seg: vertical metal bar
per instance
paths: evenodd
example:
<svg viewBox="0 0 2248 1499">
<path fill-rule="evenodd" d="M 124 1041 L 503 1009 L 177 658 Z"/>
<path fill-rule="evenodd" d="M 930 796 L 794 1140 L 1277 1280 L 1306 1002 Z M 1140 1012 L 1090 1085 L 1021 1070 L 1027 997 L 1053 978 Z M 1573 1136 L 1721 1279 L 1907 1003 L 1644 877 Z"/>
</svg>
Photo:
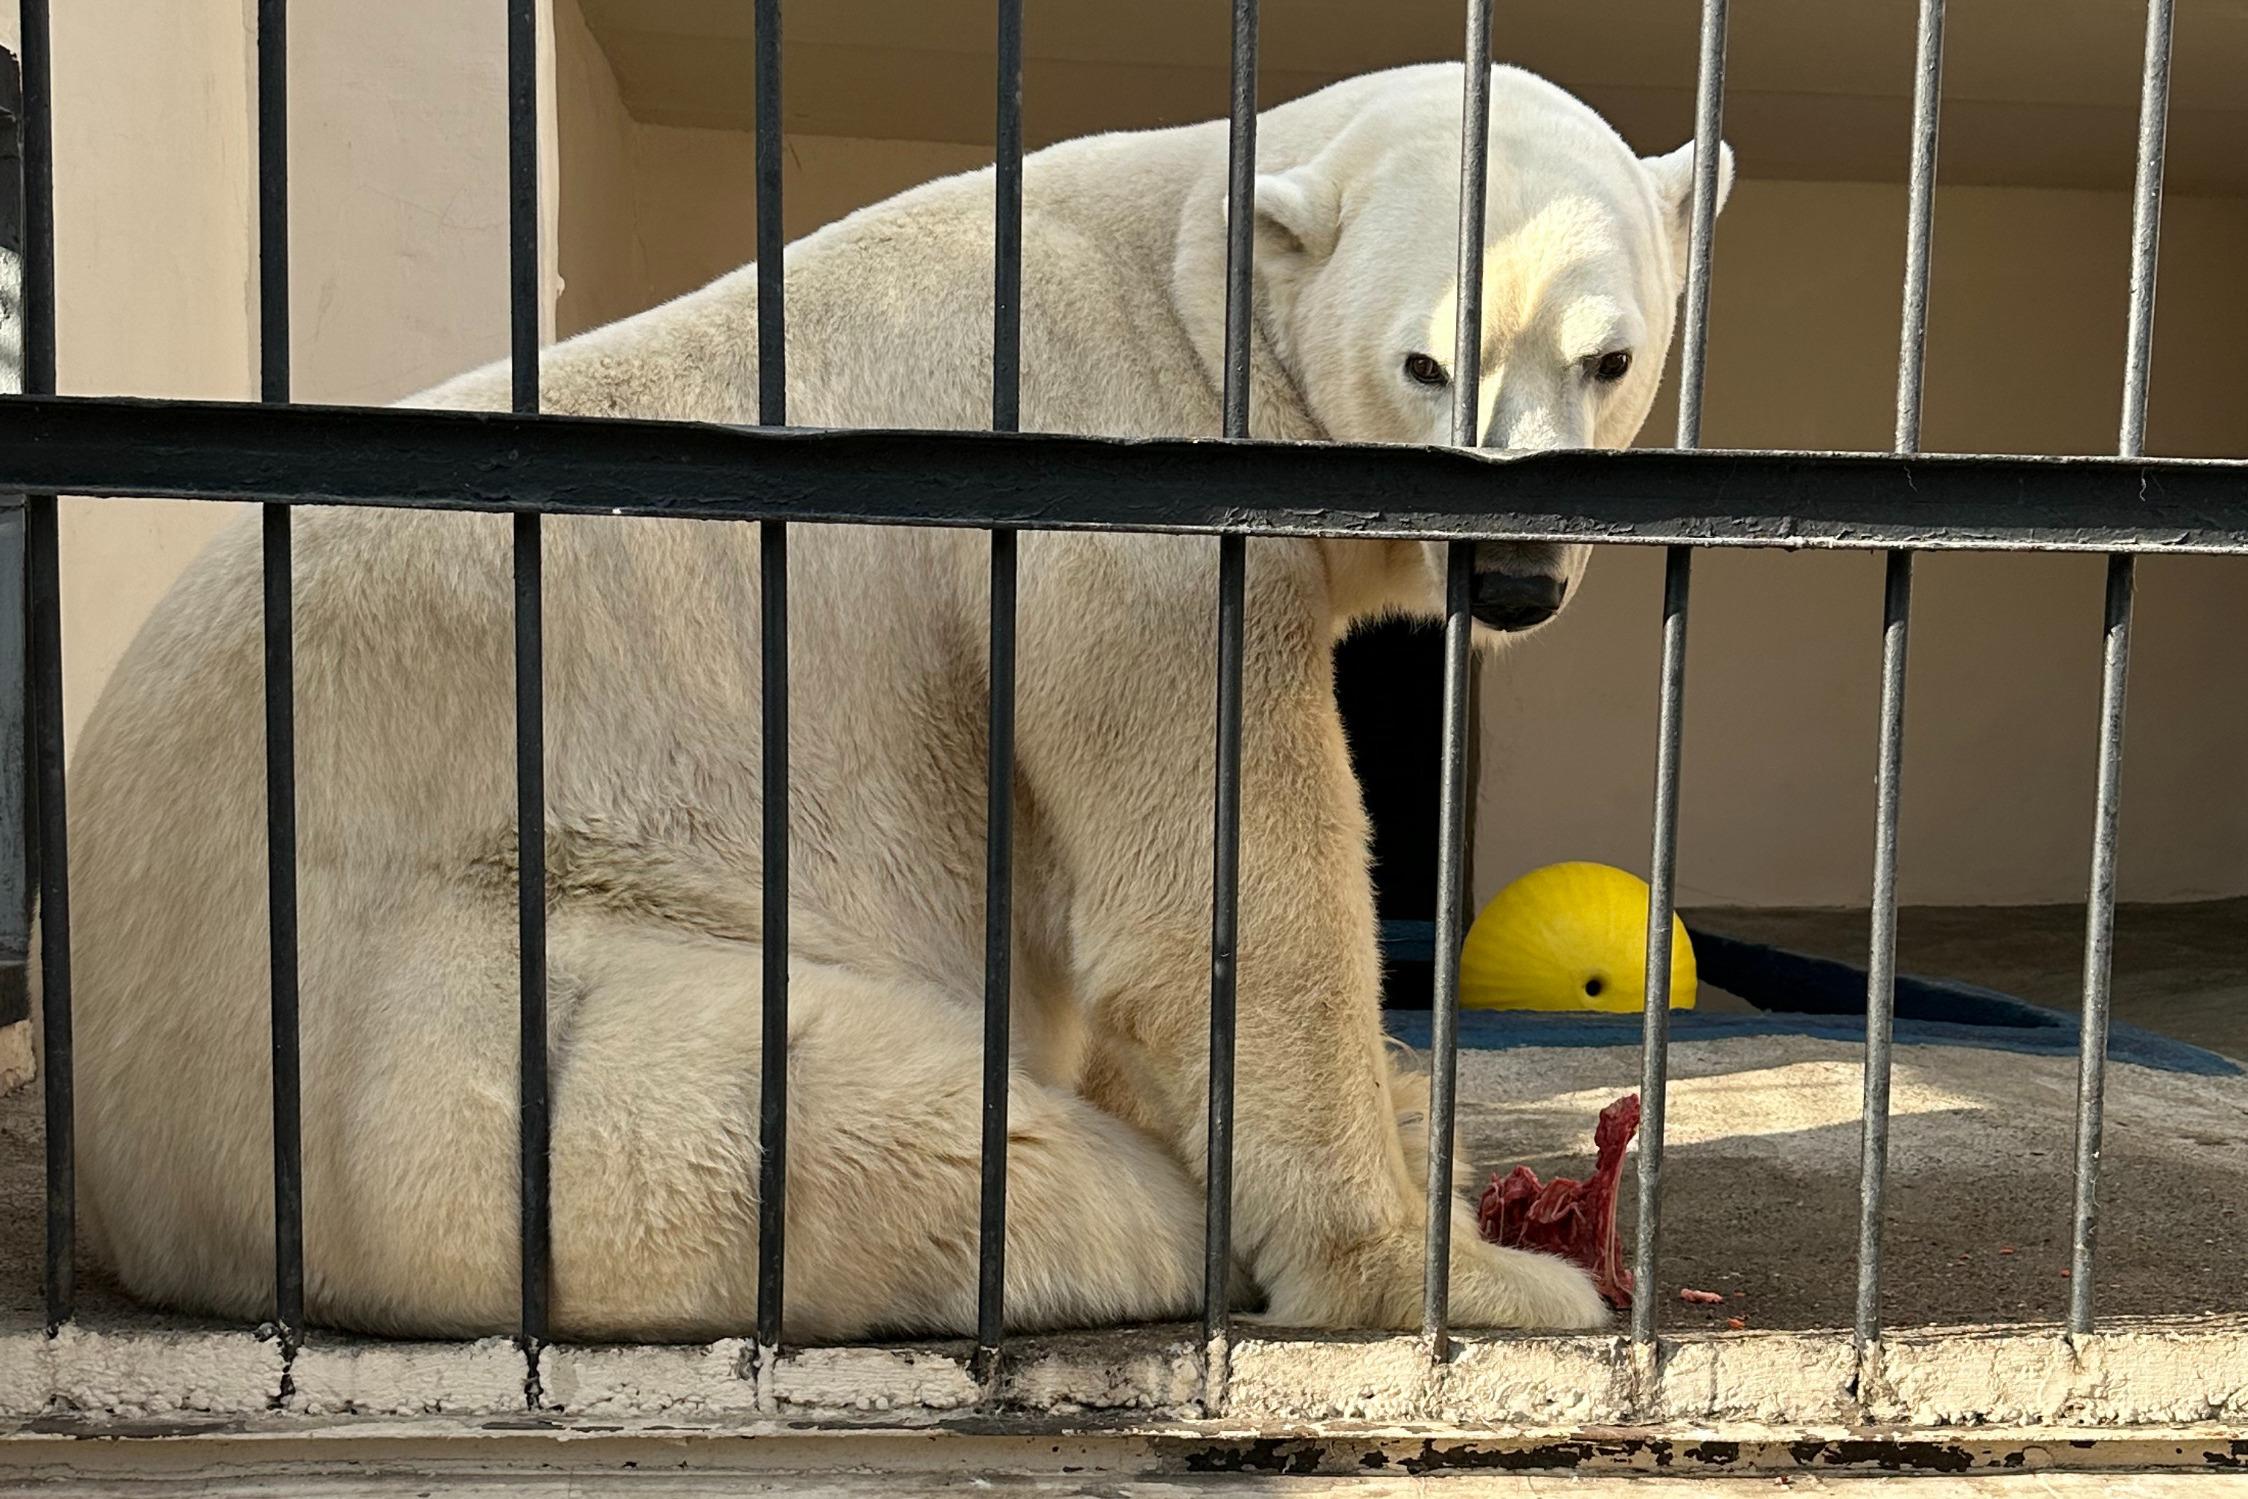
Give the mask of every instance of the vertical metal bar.
<svg viewBox="0 0 2248 1499">
<path fill-rule="evenodd" d="M 1898 453 L 1918 452 L 1920 441 L 1932 227 L 1932 203 L 1937 166 L 1944 15 L 1944 0 L 1920 0 L 1917 30 L 1912 153 L 1909 169 L 1907 258 L 1904 278 L 1894 446 Z"/>
<path fill-rule="evenodd" d="M 759 1228 L 756 1333 L 760 1367 L 768 1367 L 780 1349 L 783 1321 L 787 1124 L 789 815 L 788 606 L 787 528 L 783 523 L 760 522 L 762 751 L 762 980 L 759 1151 Z"/>
<path fill-rule="evenodd" d="M 1005 1260 L 1012 936 L 1017 536 L 1003 529 L 991 534 L 989 568 L 986 921 L 977 1364 L 980 1381 L 989 1392 L 997 1389 L 1005 1321 Z M 1022 0 L 998 0 L 997 34 L 992 425 L 996 432 L 1019 428 L 1022 195 Z"/>
<path fill-rule="evenodd" d="M 2133 205 L 2132 251 L 2123 403 L 2118 448 L 2123 457 L 2143 456 L 2150 375 L 2172 50 L 2173 0 L 2149 0 Z"/>
<path fill-rule="evenodd" d="M 1901 764 L 1913 557 L 1908 551 L 1892 551 L 1886 557 L 1882 652 L 1882 685 L 1877 754 L 1876 844 L 1870 929 L 1861 1147 L 1861 1182 L 1855 1336 L 1861 1348 L 1879 1339 L 1882 1236 L 1889 1131 L 1895 986 L 1895 949 Z M 1896 406 L 1895 447 L 1900 454 L 1916 452 L 1919 444 L 1941 76 L 1943 0 L 1921 0 L 1917 32 L 1912 154 L 1909 171 L 1908 231 Z"/>
<path fill-rule="evenodd" d="M 2116 893 L 2120 774 L 2135 574 L 2134 557 L 2119 553 L 2109 558 L 2105 603 L 2101 723 L 2091 878 L 2088 898 L 2075 1151 L 2075 1182 L 2069 1331 L 2082 1334 L 2092 1329 L 2098 1179 L 2102 1145 L 2106 1053 L 2111 1009 L 2112 945 Z M 2124 391 L 2118 449 L 2127 458 L 2143 455 L 2151 361 L 2172 45 L 2173 0 L 2149 0 L 2136 171 Z"/>
<path fill-rule="evenodd" d="M 1450 1147 L 1456 1114 L 1457 1032 L 1467 837 L 1467 748 L 1473 713 L 1471 594 L 1475 544 L 1455 541 L 1447 550 L 1443 709 L 1435 925 L 1423 1333 L 1432 1360 L 1447 1357 L 1453 1166 Z M 1453 442 L 1472 447 L 1479 442 L 1484 226 L 1488 171 L 1491 0 L 1467 0 L 1464 50 L 1453 396 Z"/>
<path fill-rule="evenodd" d="M 1686 632 L 1692 549 L 1673 546 L 1666 555 L 1658 733 L 1643 1014 L 1642 1105 L 1635 1256 L 1636 1293 L 1632 1307 L 1631 1338 L 1636 1344 L 1652 1345 L 1656 1334 L 1661 1171 L 1663 1159 L 1681 731 L 1683 722 Z M 1677 447 L 1699 446 L 1707 338 L 1707 310 L 1719 164 L 1727 10 L 1725 0 L 1705 0 L 1701 22 L 1694 160 L 1694 181 L 1682 354 Z"/>
<path fill-rule="evenodd" d="M 1468 448 L 1480 444 L 1480 376 L 1485 215 L 1487 198 L 1491 68 L 1491 0 L 1468 0 L 1464 49 L 1458 235 L 1456 252 L 1457 284 L 1453 384 L 1452 441 Z"/>
<path fill-rule="evenodd" d="M 1253 273 L 1257 128 L 1257 86 L 1259 23 L 1258 0 L 1231 0 L 1230 112 L 1228 146 L 1228 198 L 1222 434 L 1229 439 L 1249 436 L 1253 329 Z"/>
<path fill-rule="evenodd" d="M 30 722 L 23 495 L 0 493 L 0 1028 L 25 1022 L 30 1014 L 29 969 L 36 845 L 30 834 Z M 23 218 L 21 69 L 16 53 L 0 47 L 0 260 L 10 281 L 0 291 L 20 303 Z M 6 343 L 0 343 L 0 394 L 21 392 L 21 319 L 0 307 L 0 321 L 15 324 Z"/>
<path fill-rule="evenodd" d="M 530 1362 L 530 1389 L 536 1399 L 539 1353 L 549 1336 L 551 1291 L 550 1132 L 548 1077 L 543 658 L 543 579 L 540 517 L 527 511 L 513 517 L 515 712 L 518 850 L 519 997 L 519 1104 L 521 1339 Z M 508 0 L 508 78 L 512 407 L 519 413 L 536 413 L 539 405 L 539 291 L 536 0 Z"/>
<path fill-rule="evenodd" d="M 2109 556 L 2105 596 L 2101 709 L 2092 869 L 2088 896 L 2075 1143 L 2075 1183 L 2068 1326 L 2071 1333 L 2089 1333 L 2092 1323 L 2092 1272 L 2097 1224 L 2097 1191 L 2103 1132 L 2105 1069 L 2111 1006 L 2111 972 L 2116 885 L 2120 771 L 2135 574 L 2131 555 Z"/>
<path fill-rule="evenodd" d="M 1464 854 L 1467 835 L 1466 798 L 1468 729 L 1473 702 L 1471 597 L 1475 548 L 1472 542 L 1452 542 L 1447 549 L 1443 706 L 1434 955 L 1434 996 L 1428 1139 L 1427 1217 L 1424 1268 L 1423 1335 L 1431 1359 L 1442 1361 L 1449 1353 L 1448 1311 L 1453 1185 L 1451 1145 L 1456 1114 L 1457 1042 L 1460 955 L 1464 932 Z"/>
<path fill-rule="evenodd" d="M 1204 1333 L 1208 1359 L 1205 1403 L 1211 1414 L 1221 1408 L 1230 1371 L 1229 1310 L 1231 1251 L 1231 1190 L 1238 922 L 1239 788 L 1242 720 L 1241 707 L 1245 583 L 1245 538 L 1231 534 L 1220 537 L 1218 607 L 1216 786 L 1215 798 L 1208 1113 Z"/>
<path fill-rule="evenodd" d="M 1680 400 L 1676 447 L 1687 449 L 1699 447 L 1707 347 L 1707 320 L 1721 136 L 1727 15 L 1726 0 L 1704 0 L 1701 22 L 1696 111 L 1693 202 L 1682 339 Z"/>
<path fill-rule="evenodd" d="M 286 1360 L 302 1338 L 304 1288 L 301 1157 L 296 769 L 295 765 L 291 511 L 286 504 L 267 504 L 262 510 L 264 670 L 275 1264 L 274 1321 Z M 261 400 L 285 405 L 290 399 L 290 351 L 286 0 L 259 0 L 257 16 L 257 143 Z"/>
<path fill-rule="evenodd" d="M 1632 1305 L 1631 1336 L 1635 1343 L 1652 1344 L 1656 1334 L 1657 1260 L 1667 1076 L 1667 1059 L 1680 745 L 1682 728 L 1687 612 L 1691 578 L 1691 549 L 1672 546 L 1666 554 L 1656 772 L 1643 1017 L 1642 1105 L 1635 1256 L 1636 1291 Z"/>
<path fill-rule="evenodd" d="M 1235 1034 L 1245 573 L 1245 537 L 1226 533 L 1219 538 L 1216 759 L 1215 777 L 1204 1317 L 1207 1409 L 1222 1409 L 1230 1368 L 1229 1335 Z M 1258 0 L 1232 0 L 1223 421 L 1223 436 L 1242 439 L 1250 432 L 1257 105 Z"/>
<path fill-rule="evenodd" d="M 44 1301 L 50 1334 L 73 1317 L 75 1305 L 75 1136 L 70 937 L 57 497 L 33 493 L 25 503 L 31 694 L 39 852 L 42 1050 L 46 1139 Z M 24 113 L 23 392 L 52 395 L 56 383 L 50 25 L 48 0 L 20 0 Z"/>
<path fill-rule="evenodd" d="M 1879 1339 L 1882 1234 L 1890 1113 L 1895 984 L 1895 945 L 1897 898 L 1897 855 L 1903 713 L 1913 559 L 1909 552 L 1891 551 L 1886 557 L 1876 800 L 1876 844 L 1870 933 L 1861 1135 L 1861 1178 L 1855 1337 L 1861 1348 Z"/>
<path fill-rule="evenodd" d="M 1019 429 L 1022 265 L 1023 130 L 1022 111 L 1022 0 L 998 0 L 995 161 L 993 352 L 993 431 L 1011 432 Z"/>
<path fill-rule="evenodd" d="M 789 906 L 789 773 L 787 528 L 781 521 L 760 522 L 761 627 L 762 973 L 758 1283 L 756 1326 L 759 1367 L 768 1370 L 781 1345 L 783 1322 L 786 1201 Z M 785 304 L 782 207 L 781 16 L 779 0 L 757 0 L 755 11 L 755 147 L 759 393 L 759 423 L 779 426 L 786 423 Z"/>
<path fill-rule="evenodd" d="M 755 165 L 759 382 L 759 422 L 765 426 L 786 424 L 786 365 L 784 265 L 782 84 L 782 21 L 780 0 L 755 0 Z"/>
</svg>

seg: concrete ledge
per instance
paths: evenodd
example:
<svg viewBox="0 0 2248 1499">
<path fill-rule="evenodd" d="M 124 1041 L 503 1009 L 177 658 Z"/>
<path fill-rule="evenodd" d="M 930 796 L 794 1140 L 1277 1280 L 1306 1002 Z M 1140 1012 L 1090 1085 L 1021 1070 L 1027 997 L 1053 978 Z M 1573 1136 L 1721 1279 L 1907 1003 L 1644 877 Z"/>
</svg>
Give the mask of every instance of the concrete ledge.
<svg viewBox="0 0 2248 1499">
<path fill-rule="evenodd" d="M 2122 1426 L 2224 1421 L 2248 1430 L 2248 1318 L 2125 1323 L 2081 1339 L 2048 1334 L 2036 1339 L 1989 1330 L 1899 1333 L 1870 1353 L 1861 1387 L 1865 1415 L 1872 1420 L 1918 1425 L 2073 1423 Z"/>
<path fill-rule="evenodd" d="M 1142 1329 L 1023 1341 L 1011 1349 L 996 1404 L 985 1403 L 960 1346 L 791 1351 L 760 1372 L 749 1344 L 736 1340 L 699 1347 L 554 1347 L 541 1354 L 535 1409 L 524 1354 L 506 1340 L 430 1345 L 317 1338 L 289 1361 L 278 1343 L 247 1333 L 102 1333 L 73 1327 L 52 1339 L 34 1333 L 0 1336 L 0 1439 L 61 1421 L 81 1432 L 207 1417 L 315 1423 L 323 1418 L 451 1416 L 546 1423 L 667 1423 L 732 1426 L 758 1416 L 800 1429 L 817 1426 L 1068 1430 L 1092 1420 L 1110 1429 L 1166 1429 L 1204 1421 L 1201 1350 L 1186 1329 Z M 2248 1430 L 2248 1317 L 2126 1323 L 2081 1340 L 2049 1327 L 1928 1329 L 1899 1334 L 1861 1356 L 1846 1333 L 1716 1333 L 1667 1338 L 1652 1355 L 1617 1338 L 1462 1337 L 1449 1363 L 1432 1365 L 1416 1338 L 1245 1337 L 1234 1346 L 1228 1401 L 1216 1418 L 1226 1430 L 1320 1429 L 1340 1425 L 1571 1435 L 1602 1428 L 1854 1430 L 2065 1427 L 2116 1432 L 2213 1424 Z"/>
<path fill-rule="evenodd" d="M 461 1344 L 386 1342 L 356 1339 L 307 1343 L 284 1368 L 278 1345 L 265 1344 L 275 1364 L 266 1377 L 273 1382 L 271 1407 L 311 1416 L 355 1415 L 404 1416 L 447 1414 L 489 1414 L 526 1408 L 526 1368 L 524 1356 L 509 1339 L 490 1339 Z M 285 1394 L 275 1374 L 285 1375 L 288 1387 Z"/>
</svg>

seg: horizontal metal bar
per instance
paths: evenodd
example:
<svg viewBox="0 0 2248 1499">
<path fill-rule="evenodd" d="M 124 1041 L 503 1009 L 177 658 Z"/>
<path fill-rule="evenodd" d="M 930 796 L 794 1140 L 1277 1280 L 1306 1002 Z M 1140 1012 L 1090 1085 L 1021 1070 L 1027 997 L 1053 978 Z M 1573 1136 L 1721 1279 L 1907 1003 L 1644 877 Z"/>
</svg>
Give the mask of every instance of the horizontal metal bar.
<svg viewBox="0 0 2248 1499">
<path fill-rule="evenodd" d="M 1453 448 L 1206 440 L 1128 440 L 978 432 L 763 430 L 690 423 L 414 410 L 28 396 L 0 398 L 0 491 L 478 510 L 1018 528 L 1448 539 L 1487 538 L 1675 545 L 2248 554 L 2248 460 L 1827 454 L 1771 451 L 1575 450 L 1516 455 Z"/>
</svg>

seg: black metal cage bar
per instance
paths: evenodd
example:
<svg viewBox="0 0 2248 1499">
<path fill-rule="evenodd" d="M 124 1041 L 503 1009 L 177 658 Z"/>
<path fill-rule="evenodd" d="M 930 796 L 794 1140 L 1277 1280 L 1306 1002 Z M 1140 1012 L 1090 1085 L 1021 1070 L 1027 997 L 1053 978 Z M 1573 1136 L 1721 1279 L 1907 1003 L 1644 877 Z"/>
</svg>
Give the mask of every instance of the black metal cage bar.
<svg viewBox="0 0 2248 1499">
<path fill-rule="evenodd" d="M 991 534 L 989 568 L 986 923 L 978 1324 L 978 1358 L 984 1383 L 995 1390 L 1005 1323 L 1005 1244 L 1011 1033 L 1017 534 L 1010 529 Z M 1020 413 L 1022 238 L 1022 0 L 998 0 L 996 85 L 992 393 L 992 430 L 1017 431 Z"/>
<path fill-rule="evenodd" d="M 998 0 L 990 434 L 787 431 L 781 0 L 755 0 L 758 429 L 542 415 L 537 0 L 506 0 L 511 408 L 506 414 L 298 407 L 290 403 L 287 0 L 257 0 L 259 404 L 64 398 L 56 396 L 50 0 L 22 0 L 24 394 L 0 403 L 0 488 L 26 492 L 23 526 L 47 1139 L 45 1310 L 51 1332 L 74 1313 L 73 1039 L 56 493 L 253 501 L 262 504 L 275 1328 L 292 1357 L 305 1329 L 291 516 L 297 503 L 438 508 L 512 516 L 518 870 L 521 1338 L 538 1400 L 539 1352 L 551 1333 L 542 518 L 546 513 L 749 520 L 760 525 L 763 827 L 758 1369 L 768 1370 L 784 1334 L 789 949 L 788 525 L 795 520 L 976 527 L 990 532 L 985 987 L 976 1364 L 996 1392 L 1005 1330 L 1019 532 L 1026 529 L 1212 533 L 1218 537 L 1204 1334 L 1207 1405 L 1223 1409 L 1228 1373 L 1247 541 L 1251 536 L 1407 537 L 1448 542 L 1423 1331 L 1433 1357 L 1447 1353 L 1469 730 L 1473 715 L 1471 581 L 1477 539 L 1658 544 L 1667 547 L 1642 1043 L 1642 1131 L 1631 1339 L 1655 1338 L 1685 651 L 1693 550 L 1748 545 L 1886 551 L 1874 897 L 1870 921 L 1855 1336 L 1879 1338 L 1897 923 L 1897 829 L 1913 554 L 1924 549 L 2098 551 L 2109 555 L 2092 873 L 2087 905 L 2069 1329 L 2090 1331 L 2115 899 L 2118 796 L 2136 555 L 2144 551 L 2248 554 L 2248 461 L 2147 460 L 2144 455 L 2174 0 L 2148 0 L 2119 455 L 2111 459 L 1929 458 L 1919 454 L 1944 0 L 1919 0 L 1908 231 L 1893 454 L 1700 452 L 1728 7 L 1703 0 L 1676 450 L 1485 455 L 1480 446 L 1483 226 L 1489 163 L 1491 0 L 1466 0 L 1451 448 L 1251 441 L 1258 0 L 1232 0 L 1221 440 L 1171 443 L 1021 435 L 1023 200 L 1022 0 Z"/>
<path fill-rule="evenodd" d="M 536 1385 L 538 1352 L 549 1336 L 551 1306 L 550 1130 L 548 1065 L 542 540 L 539 515 L 517 513 L 512 532 L 518 870 L 519 1016 L 520 1334 Z M 509 152 L 509 270 L 512 409 L 519 414 L 538 413 L 540 313 L 536 0 L 508 0 L 507 97 Z"/>
<path fill-rule="evenodd" d="M 56 494 L 43 486 L 25 486 L 25 538 L 34 802 L 38 829 L 40 992 L 45 1150 L 45 1317 L 50 1333 L 73 1318 L 75 1307 L 75 1123 L 58 522 Z M 53 393 L 56 381 L 51 34 L 48 0 L 21 0 L 24 206 L 23 281 L 23 391 L 27 397 Z"/>
<path fill-rule="evenodd" d="M 1473 710 L 1471 593 L 1475 543 L 1459 540 L 1447 546 L 1439 783 L 1438 851 L 1432 999 L 1423 1332 L 1432 1360 L 1447 1355 L 1453 1183 L 1451 1142 L 1455 1117 L 1460 950 L 1463 937 L 1469 726 Z M 1488 176 L 1491 0 L 1468 0 L 1465 16 L 1452 427 L 1452 442 L 1463 447 L 1479 446 L 1484 224 Z"/>
<path fill-rule="evenodd" d="M 789 893 L 789 774 L 787 529 L 778 518 L 766 518 L 760 526 L 761 784 L 761 917 L 762 969 L 756 1342 L 761 1369 L 778 1353 L 783 1332 L 786 1194 Z M 754 14 L 756 275 L 760 424 L 778 426 L 786 423 L 786 341 L 782 203 L 782 44 L 780 0 L 757 0 Z"/>
<path fill-rule="evenodd" d="M 26 1022 L 30 1013 L 29 969 L 35 841 L 30 837 L 31 773 L 23 496 L 0 492 L 0 1028 Z M 14 51 L 0 46 L 0 254 L 20 262 L 23 245 L 22 104 L 20 60 Z M 0 349 L 0 358 L 13 363 L 20 394 L 21 358 L 20 320 Z"/>
<path fill-rule="evenodd" d="M 1220 535 L 1217 610 L 1217 684 L 1206 1166 L 1206 1223 L 1204 1309 L 1206 1405 L 1222 1407 L 1231 1358 L 1228 1346 L 1232 1247 L 1232 1192 L 1243 668 L 1246 559 L 1244 536 L 1229 531 Z M 1249 435 L 1253 349 L 1253 272 L 1256 164 L 1258 0 L 1232 0 L 1222 435 L 1237 442 Z"/>
<path fill-rule="evenodd" d="M 2077 1110 L 2069 1326 L 2071 1333 L 2091 1332 L 2098 1183 L 2103 1127 L 2106 1053 L 2112 1000 L 2112 948 L 2116 893 L 2120 779 L 2136 560 L 2126 553 L 2109 558 L 2104 611 L 2102 684 L 2092 859 L 2087 908 Z M 2119 453 L 2136 458 L 2144 452 L 2152 347 L 2173 28 L 2173 0 L 2149 0 L 2133 201 L 2132 249 Z"/>
<path fill-rule="evenodd" d="M 291 530 L 291 508 L 269 502 L 262 511 L 265 728 L 275 1266 L 273 1322 L 287 1354 L 303 1336 L 304 1288 L 299 1032 L 298 915 Z M 286 0 L 259 0 L 256 37 L 259 330 L 261 399 L 284 404 L 290 399 L 290 351 Z"/>
<path fill-rule="evenodd" d="M 1528 452 L 1272 441 L 1132 440 L 988 432 L 770 429 L 620 418 L 118 398 L 28 396 L 0 399 L 0 488 L 105 496 L 690 519 L 1160 533 L 1497 540 L 1740 548 L 2248 555 L 2248 460 L 1641 449 Z"/>
<path fill-rule="evenodd" d="M 1692 549 L 1680 544 L 1666 554 L 1649 905 L 1645 949 L 1640 1148 L 1631 1340 L 1651 1345 L 1656 1335 L 1657 1269 L 1668 1064 L 1670 983 L 1681 743 Z M 1727 12 L 1725 0 L 1704 0 L 1700 33 L 1689 250 L 1683 322 L 1677 448 L 1699 447 L 1706 362 L 1709 285 L 1719 177 Z"/>
<path fill-rule="evenodd" d="M 1898 835 L 1905 694 L 1913 554 L 1900 548 L 1886 555 L 1883 612 L 1881 687 L 1877 749 L 1875 861 L 1869 931 L 1866 1043 L 1864 1060 L 1858 1272 L 1854 1333 L 1861 1346 L 1879 1339 L 1882 1242 L 1893 1051 Z M 1921 0 L 1917 26 L 1913 124 L 1894 447 L 1903 456 L 1919 447 L 1941 77 L 1944 0 Z"/>
</svg>

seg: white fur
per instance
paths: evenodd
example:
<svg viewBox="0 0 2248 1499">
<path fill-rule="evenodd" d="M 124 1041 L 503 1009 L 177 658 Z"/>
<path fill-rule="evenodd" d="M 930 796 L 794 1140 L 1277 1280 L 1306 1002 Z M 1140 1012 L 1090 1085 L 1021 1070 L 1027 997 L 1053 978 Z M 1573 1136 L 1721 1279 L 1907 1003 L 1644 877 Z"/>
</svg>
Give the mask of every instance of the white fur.
<svg viewBox="0 0 2248 1499">
<path fill-rule="evenodd" d="M 516 984 L 508 523 L 492 517 L 315 509 L 298 512 L 296 566 L 305 1218 L 311 1315 L 327 1323 L 412 1336 L 501 1333 L 516 1319 Z M 754 1311 L 760 964 L 758 531 L 744 525 L 573 519 L 545 527 L 555 1325 L 564 1337 L 703 1338 L 746 1328 Z M 984 841 L 985 540 L 973 532 L 808 526 L 793 531 L 789 1336 L 802 1341 L 973 1326 Z M 1210 887 L 1215 544 L 1206 539 L 1029 534 L 1022 545 L 1009 1313 L 1024 1328 L 1184 1315 L 1199 1297 Z M 272 1257 L 258 528 L 225 533 L 183 576 L 132 644 L 86 728 L 72 779 L 82 1208 L 101 1255 L 141 1297 L 245 1320 L 266 1310 Z M 1301 1325 L 1409 1325 L 1420 1304 L 1424 1085 L 1391 1063 L 1380 1031 L 1366 827 L 1331 691 L 1331 644 L 1356 618 L 1437 606 L 1432 547 L 1286 540 L 1249 543 L 1235 1233 L 1241 1271 L 1273 1319 Z M 1446 438 L 1450 398 L 1401 377 L 1408 352 L 1451 359 L 1459 69 L 1432 65 L 1349 80 L 1263 117 L 1255 431 L 1412 443 Z M 1689 174 L 1674 156 L 1644 164 L 1582 104 L 1529 75 L 1495 71 L 1482 419 L 1495 442 L 1622 445 L 1645 417 L 1672 329 Z M 1069 142 L 1026 163 L 1024 425 L 1044 431 L 1195 436 L 1218 431 L 1226 133 L 1211 125 Z M 790 417 L 805 425 L 973 428 L 988 414 L 991 176 L 934 182 L 821 231 L 788 251 Z M 545 399 L 553 411 L 749 422 L 758 380 L 751 270 L 547 353 Z M 1461 1206 L 1454 1226 L 1453 1313 L 1463 1324 L 1594 1326 L 1605 1311 L 1572 1266 L 1481 1244 Z M 1483 569 L 1574 578 L 1582 549 L 1484 546 Z M 432 390 L 422 404 L 502 408 L 507 372 L 495 366 Z M 1637 355 L 1627 380 L 1596 387 L 1585 362 L 1616 346 Z"/>
</svg>

